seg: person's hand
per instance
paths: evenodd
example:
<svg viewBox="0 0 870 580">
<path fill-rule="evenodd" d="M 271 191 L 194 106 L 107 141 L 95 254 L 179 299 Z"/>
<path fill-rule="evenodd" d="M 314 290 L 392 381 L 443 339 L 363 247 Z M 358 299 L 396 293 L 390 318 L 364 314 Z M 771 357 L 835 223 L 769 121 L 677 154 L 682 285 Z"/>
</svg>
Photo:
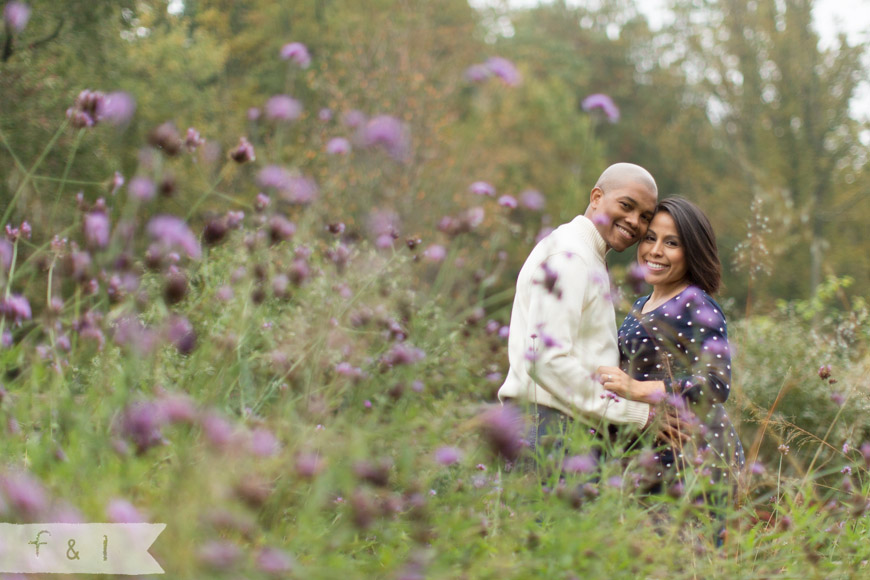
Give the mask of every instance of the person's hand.
<svg viewBox="0 0 870 580">
<path fill-rule="evenodd" d="M 661 409 L 658 425 L 657 437 L 673 447 L 681 447 L 691 439 L 694 429 L 694 425 L 681 418 L 678 410 L 670 406 L 666 406 Z"/>
<path fill-rule="evenodd" d="M 600 366 L 597 371 L 601 383 L 605 389 L 625 399 L 653 404 L 661 401 L 665 394 L 664 384 L 660 381 L 636 381 L 618 367 L 606 366 Z"/>
</svg>

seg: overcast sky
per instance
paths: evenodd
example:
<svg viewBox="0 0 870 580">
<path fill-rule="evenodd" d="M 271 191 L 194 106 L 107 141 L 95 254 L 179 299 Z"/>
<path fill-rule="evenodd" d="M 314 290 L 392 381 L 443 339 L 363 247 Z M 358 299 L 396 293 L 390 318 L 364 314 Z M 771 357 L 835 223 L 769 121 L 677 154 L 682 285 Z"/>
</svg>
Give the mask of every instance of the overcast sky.
<svg viewBox="0 0 870 580">
<path fill-rule="evenodd" d="M 814 10 L 815 25 L 822 45 L 829 47 L 835 44 L 837 34 L 842 31 L 846 33 L 851 43 L 870 41 L 870 0 L 816 0 Z M 637 6 L 647 17 L 653 30 L 658 28 L 668 19 L 667 0 L 637 0 Z M 852 106 L 853 112 L 856 116 L 870 119 L 870 84 L 866 81 L 860 85 Z M 506 0 L 511 7 L 527 7 L 539 4 L 541 0 Z M 472 6 L 481 7 L 501 4 L 501 0 L 468 0 Z M 568 4 L 587 5 L 598 3 L 594 0 L 568 0 Z M 870 55 L 867 55 L 867 62 L 870 69 Z"/>
</svg>

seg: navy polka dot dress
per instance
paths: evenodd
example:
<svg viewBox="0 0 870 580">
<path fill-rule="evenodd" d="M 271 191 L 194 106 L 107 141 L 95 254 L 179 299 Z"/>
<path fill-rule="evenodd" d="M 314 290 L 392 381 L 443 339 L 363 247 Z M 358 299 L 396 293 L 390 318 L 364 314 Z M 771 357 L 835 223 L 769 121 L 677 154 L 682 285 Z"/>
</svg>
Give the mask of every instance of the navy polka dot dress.
<svg viewBox="0 0 870 580">
<path fill-rule="evenodd" d="M 730 392 L 731 368 L 726 322 L 720 306 L 704 290 L 690 286 L 672 299 L 647 313 L 641 313 L 649 295 L 638 299 L 619 330 L 619 343 L 622 369 L 637 381 L 658 380 L 664 381 L 668 395 L 665 403 L 683 410 L 682 416 L 695 425 L 695 430 L 698 434 L 693 443 L 680 449 L 663 449 L 656 456 L 661 462 L 660 476 L 664 479 L 681 476 L 681 471 L 696 465 L 704 476 L 709 475 L 711 483 L 734 479 L 745 463 L 742 445 L 723 406 Z"/>
</svg>

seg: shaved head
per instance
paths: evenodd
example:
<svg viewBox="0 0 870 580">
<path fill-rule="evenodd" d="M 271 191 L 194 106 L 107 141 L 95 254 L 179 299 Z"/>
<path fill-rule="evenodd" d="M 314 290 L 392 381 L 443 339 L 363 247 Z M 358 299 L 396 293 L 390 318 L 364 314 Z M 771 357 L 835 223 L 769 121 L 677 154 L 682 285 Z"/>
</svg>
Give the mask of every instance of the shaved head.
<svg viewBox="0 0 870 580">
<path fill-rule="evenodd" d="M 608 167 L 601 175 L 594 186 L 605 192 L 614 189 L 619 189 L 634 184 L 641 185 L 648 189 L 651 193 L 657 197 L 657 186 L 653 177 L 647 170 L 640 166 L 629 163 L 617 163 Z"/>
</svg>

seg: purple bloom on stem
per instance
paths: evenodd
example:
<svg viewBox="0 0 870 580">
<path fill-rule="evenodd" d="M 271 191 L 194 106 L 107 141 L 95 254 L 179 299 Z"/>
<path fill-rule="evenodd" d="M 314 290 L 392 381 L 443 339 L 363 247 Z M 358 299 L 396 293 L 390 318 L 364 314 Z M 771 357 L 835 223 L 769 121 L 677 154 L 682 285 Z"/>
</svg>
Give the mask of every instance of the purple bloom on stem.
<svg viewBox="0 0 870 580">
<path fill-rule="evenodd" d="M 165 422 L 165 418 L 159 406 L 149 401 L 141 401 L 133 403 L 124 409 L 121 415 L 117 429 L 121 435 L 132 442 L 136 447 L 137 454 L 142 454 L 152 447 L 166 443 L 160 429 Z"/>
<path fill-rule="evenodd" d="M 322 121 L 326 122 L 332 120 L 333 116 L 332 110 L 328 108 L 321 108 L 318 114 L 318 118 Z"/>
<path fill-rule="evenodd" d="M 150 179 L 140 176 L 132 178 L 128 186 L 128 192 L 135 198 L 142 201 L 148 201 L 154 198 L 156 193 L 156 186 Z"/>
<path fill-rule="evenodd" d="M 13 251 L 13 244 L 7 239 L 0 239 L 0 264 L 5 272 L 11 267 Z"/>
<path fill-rule="evenodd" d="M 311 479 L 317 476 L 323 469 L 325 465 L 324 461 L 318 454 L 314 453 L 303 452 L 298 454 L 295 459 L 295 468 L 298 475 L 307 479 Z"/>
<path fill-rule="evenodd" d="M 352 110 L 343 114 L 342 118 L 343 124 L 349 128 L 361 128 L 366 122 L 367 118 L 365 114 L 358 110 Z"/>
<path fill-rule="evenodd" d="M 475 64 L 466 69 L 464 77 L 470 82 L 479 83 L 488 79 L 493 74 L 485 64 Z"/>
<path fill-rule="evenodd" d="M 241 557 L 242 553 L 239 547 L 228 541 L 211 541 L 201 547 L 198 551 L 198 557 L 202 563 L 216 570 L 224 570 L 233 566 Z"/>
<path fill-rule="evenodd" d="M 11 1 L 4 6 L 3 17 L 8 26 L 13 30 L 20 33 L 26 26 L 30 18 L 31 10 L 29 6 L 23 2 Z"/>
<path fill-rule="evenodd" d="M 247 112 L 247 120 L 254 122 L 260 119 L 261 114 L 261 110 L 257 107 L 250 107 Z"/>
<path fill-rule="evenodd" d="M 519 85 L 522 79 L 520 73 L 512 62 L 502 57 L 491 57 L 486 62 L 486 66 L 493 75 L 499 78 L 508 86 L 515 86 Z"/>
<path fill-rule="evenodd" d="M 0 312 L 6 318 L 12 320 L 13 324 L 20 325 L 25 320 L 29 320 L 32 315 L 31 307 L 28 301 L 23 295 L 13 294 L 6 298 L 0 300 Z"/>
<path fill-rule="evenodd" d="M 454 464 L 460 461 L 462 456 L 462 451 L 455 447 L 445 446 L 446 447 L 441 447 L 435 451 L 434 457 L 437 462 L 442 465 L 447 466 Z"/>
<path fill-rule="evenodd" d="M 289 121 L 298 119 L 302 112 L 302 106 L 300 102 L 286 95 L 277 95 L 270 98 L 265 105 L 266 116 L 271 120 L 282 121 Z"/>
<path fill-rule="evenodd" d="M 123 125 L 129 122 L 136 110 L 136 103 L 134 98 L 128 93 L 121 91 L 118 91 L 106 94 L 104 99 L 99 102 L 96 113 L 99 120 L 104 120 L 115 125 Z"/>
<path fill-rule="evenodd" d="M 489 443 L 494 452 L 510 461 L 515 460 L 523 447 L 522 434 L 524 430 L 522 417 L 517 410 L 510 406 L 493 407 L 480 416 L 480 425 L 483 436 Z"/>
<path fill-rule="evenodd" d="M 838 392 L 832 392 L 830 396 L 831 401 L 835 403 L 838 406 L 842 406 L 845 402 L 845 397 L 842 393 Z"/>
<path fill-rule="evenodd" d="M 301 205 L 308 204 L 315 200 L 319 194 L 319 189 L 316 183 L 312 178 L 300 176 L 291 176 L 287 182 L 285 188 L 280 191 L 280 197 L 288 202 Z"/>
<path fill-rule="evenodd" d="M 588 96 L 582 101 L 581 105 L 584 111 L 590 111 L 594 109 L 600 109 L 611 123 L 616 123 L 620 117 L 620 111 L 613 101 L 608 95 L 597 93 Z"/>
<path fill-rule="evenodd" d="M 186 355 L 191 353 L 194 349 L 196 345 L 196 333 L 188 319 L 182 316 L 173 316 L 168 321 L 166 327 L 166 337 L 177 349 L 181 354 Z"/>
<path fill-rule="evenodd" d="M 166 249 L 182 249 L 190 258 L 199 259 L 201 255 L 201 248 L 198 240 L 183 219 L 170 215 L 158 215 L 151 219 L 147 226 L 147 230 L 151 238 Z"/>
<path fill-rule="evenodd" d="M 565 459 L 563 462 L 563 469 L 569 473 L 591 473 L 596 469 L 597 465 L 595 458 L 590 455 L 575 455 Z"/>
<path fill-rule="evenodd" d="M 13 510 L 28 519 L 32 519 L 45 510 L 47 503 L 46 494 L 42 483 L 31 474 L 21 471 L 15 471 L 4 475 L 0 483 L 5 499 Z"/>
<path fill-rule="evenodd" d="M 516 199 L 512 196 L 508 195 L 501 195 L 498 200 L 498 204 L 503 207 L 510 209 L 514 209 L 518 207 L 518 203 Z"/>
<path fill-rule="evenodd" d="M 832 372 L 831 365 L 823 365 L 819 368 L 818 372 L 818 376 L 823 380 L 827 379 L 831 376 Z"/>
<path fill-rule="evenodd" d="M 124 185 L 125 181 L 124 177 L 120 172 L 116 171 L 113 176 L 111 186 L 110 194 L 114 196 L 120 187 Z"/>
<path fill-rule="evenodd" d="M 233 441 L 233 429 L 231 424 L 224 418 L 216 412 L 208 412 L 201 420 L 201 425 L 203 433 L 210 444 L 218 448 L 223 448 Z"/>
<path fill-rule="evenodd" d="M 280 51 L 280 55 L 283 60 L 291 60 L 302 68 L 307 68 L 310 64 L 311 59 L 307 48 L 304 44 L 297 42 L 294 42 L 283 45 Z"/>
<path fill-rule="evenodd" d="M 239 143 L 236 148 L 229 152 L 229 157 L 233 160 L 240 164 L 253 161 L 256 159 L 253 145 L 244 137 L 240 137 Z"/>
<path fill-rule="evenodd" d="M 387 115 L 380 115 L 368 121 L 361 130 L 361 141 L 364 146 L 369 147 L 377 146 L 381 147 L 392 157 L 397 160 L 404 160 L 408 154 L 409 140 L 407 127 L 400 121 L 394 117 Z"/>
<path fill-rule="evenodd" d="M 423 256 L 428 260 L 434 262 L 441 262 L 445 258 L 447 254 L 447 250 L 442 245 L 436 244 L 432 244 L 423 252 Z"/>
<path fill-rule="evenodd" d="M 109 241 L 110 227 L 109 217 L 103 212 L 93 211 L 86 214 L 83 219 L 84 236 L 89 247 L 103 248 L 107 246 Z"/>
<path fill-rule="evenodd" d="M 291 571 L 295 565 L 293 558 L 285 552 L 279 549 L 271 547 L 263 547 L 257 555 L 257 566 L 262 572 L 278 576 L 285 576 L 287 572 Z"/>
<path fill-rule="evenodd" d="M 502 382 L 503 378 L 502 373 L 495 371 L 497 372 L 492 372 L 486 375 L 486 378 L 489 382 L 498 384 Z"/>
<path fill-rule="evenodd" d="M 279 215 L 274 215 L 269 221 L 269 230 L 272 243 L 276 243 L 292 238 L 296 231 L 296 227 L 294 223 Z"/>
<path fill-rule="evenodd" d="M 462 221 L 469 229 L 473 229 L 479 226 L 483 221 L 485 217 L 485 211 L 481 206 L 476 206 L 465 211 L 462 216 Z"/>
<path fill-rule="evenodd" d="M 269 188 L 277 190 L 283 190 L 287 188 L 292 176 L 288 169 L 275 165 L 269 165 L 260 170 L 258 174 L 258 180 L 261 186 L 265 188 Z"/>
<path fill-rule="evenodd" d="M 110 501 L 106 507 L 106 514 L 109 520 L 114 523 L 147 523 L 148 519 L 143 516 L 129 501 L 119 498 L 115 498 Z"/>
<path fill-rule="evenodd" d="M 389 367 L 414 364 L 424 359 L 426 355 L 424 351 L 409 344 L 404 342 L 394 343 L 391 348 L 381 359 L 381 363 Z"/>
<path fill-rule="evenodd" d="M 190 127 L 187 131 L 184 143 L 189 152 L 193 153 L 196 149 L 205 144 L 205 139 L 201 137 L 200 133 L 194 128 Z"/>
<path fill-rule="evenodd" d="M 534 211 L 539 211 L 543 209 L 546 201 L 543 195 L 536 190 L 527 190 L 521 193 L 519 203 L 525 208 Z"/>
<path fill-rule="evenodd" d="M 495 187 L 488 183 L 483 181 L 479 181 L 472 183 L 468 190 L 475 195 L 494 197 L 496 192 Z"/>
<path fill-rule="evenodd" d="M 281 447 L 279 442 L 273 434 L 268 430 L 263 428 L 252 431 L 249 446 L 250 451 L 255 455 L 262 457 L 269 457 L 278 454 Z"/>
<path fill-rule="evenodd" d="M 348 154 L 351 150 L 350 142 L 346 139 L 341 137 L 336 137 L 329 141 L 326 146 L 326 152 L 331 155 L 343 155 Z"/>
</svg>

